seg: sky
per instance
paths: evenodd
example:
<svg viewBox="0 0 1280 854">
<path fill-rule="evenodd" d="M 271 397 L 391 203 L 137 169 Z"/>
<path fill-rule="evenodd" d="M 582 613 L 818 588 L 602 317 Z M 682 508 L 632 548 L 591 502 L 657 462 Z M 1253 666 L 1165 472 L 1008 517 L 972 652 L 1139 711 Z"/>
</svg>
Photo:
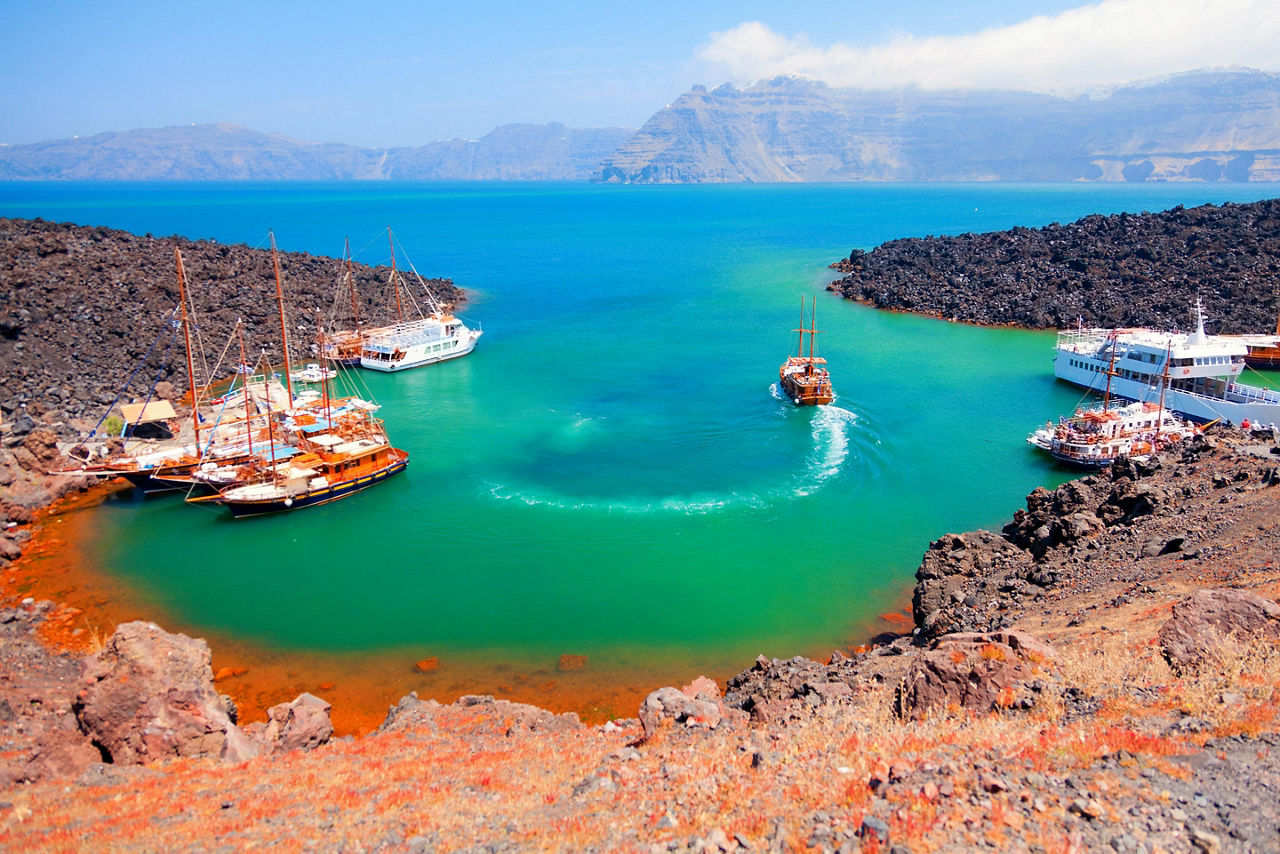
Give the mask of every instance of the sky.
<svg viewBox="0 0 1280 854">
<path fill-rule="evenodd" d="M 1280 0 L 897 0 L 769 0 L 688 0 L 647 2 L 382 0 L 378 3 L 152 0 L 0 0 L 0 144 L 18 144 L 139 128 L 229 122 L 305 140 L 383 147 L 419 145 L 439 139 L 478 138 L 501 124 L 562 122 L 572 127 L 637 127 L 694 85 L 743 84 L 784 74 L 812 77 L 838 87 L 1006 88 L 1068 93 L 1206 67 L 1251 67 L 1280 73 Z"/>
</svg>

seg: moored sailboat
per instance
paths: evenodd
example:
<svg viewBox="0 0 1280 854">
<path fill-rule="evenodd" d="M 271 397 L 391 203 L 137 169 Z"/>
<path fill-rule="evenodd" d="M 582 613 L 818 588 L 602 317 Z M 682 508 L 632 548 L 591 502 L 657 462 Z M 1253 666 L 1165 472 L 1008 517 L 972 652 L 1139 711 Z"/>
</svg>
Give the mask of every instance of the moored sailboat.
<svg viewBox="0 0 1280 854">
<path fill-rule="evenodd" d="M 1200 433 L 1199 428 L 1166 409 L 1165 402 L 1172 348 L 1166 350 L 1158 403 L 1138 401 L 1117 405 L 1111 401 L 1111 384 L 1115 376 L 1116 349 L 1114 340 L 1106 372 L 1107 382 L 1102 401 L 1097 405 L 1077 409 L 1072 417 L 1060 419 L 1056 425 L 1050 423 L 1029 435 L 1027 443 L 1044 451 L 1064 466 L 1084 470 L 1101 470 L 1121 457 L 1144 460 L 1172 445 Z"/>
<path fill-rule="evenodd" d="M 1162 362 L 1167 361 L 1170 370 L 1166 390 L 1166 408 L 1199 422 L 1223 420 L 1238 424 L 1246 420 L 1265 423 L 1280 422 L 1280 391 L 1239 382 L 1248 348 L 1239 338 L 1206 334 L 1202 307 L 1196 300 L 1196 331 L 1187 334 L 1149 329 L 1079 329 L 1059 332 L 1054 359 L 1055 377 L 1087 389 L 1094 388 L 1112 360 L 1116 374 L 1110 388 L 1116 396 L 1139 401 L 1159 379 Z"/>
<path fill-rule="evenodd" d="M 809 327 L 805 328 L 805 300 L 802 295 L 801 326 L 795 330 L 799 335 L 796 355 L 788 357 L 779 370 L 779 389 L 797 406 L 825 405 L 835 399 L 826 364 L 826 359 L 815 355 L 816 319 L 816 296 L 813 304 Z M 810 337 L 807 356 L 804 344 L 806 334 Z"/>
<path fill-rule="evenodd" d="M 278 441 L 274 418 L 267 421 L 272 427 L 266 446 L 251 459 L 239 466 L 205 467 L 194 472 L 191 479 L 213 490 L 212 494 L 188 495 L 187 502 L 195 504 L 207 503 L 226 506 L 235 518 L 269 514 L 332 502 L 365 489 L 406 470 L 409 454 L 391 445 L 382 421 L 374 416 L 378 405 L 355 396 L 333 400 L 329 393 L 328 366 L 320 365 L 321 400 L 304 406 L 293 406 L 280 418 Z M 282 339 L 285 343 L 285 376 L 289 377 L 287 337 L 283 291 L 278 261 L 274 263 Z M 275 258 L 274 238 L 271 247 Z"/>
</svg>

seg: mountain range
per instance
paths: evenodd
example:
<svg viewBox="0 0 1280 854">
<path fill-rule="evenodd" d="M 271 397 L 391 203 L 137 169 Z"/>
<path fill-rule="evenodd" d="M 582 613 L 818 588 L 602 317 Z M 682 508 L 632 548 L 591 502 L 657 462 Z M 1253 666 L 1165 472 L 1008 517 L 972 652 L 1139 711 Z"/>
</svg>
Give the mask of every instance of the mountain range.
<svg viewBox="0 0 1280 854">
<path fill-rule="evenodd" d="M 102 133 L 87 137 L 0 147 L 0 180 L 208 180 L 229 181 L 252 180 L 586 180 L 603 160 L 635 131 L 623 128 L 572 129 L 558 122 L 544 125 L 516 124 L 499 127 L 478 140 L 456 139 L 415 147 L 367 148 L 344 144 L 306 142 L 226 123 Z"/>
<path fill-rule="evenodd" d="M 1247 69 L 1192 72 L 1088 95 L 1062 96 L 1001 90 L 955 91 L 835 89 L 809 79 L 779 78 L 741 87 L 726 85 L 710 90 L 698 85 L 655 114 L 637 131 L 624 128 L 574 129 L 558 123 L 505 125 L 477 140 L 459 139 L 386 149 L 301 141 L 225 123 L 106 133 L 88 137 L 0 147 L 0 180 L 586 180 L 622 183 L 920 181 L 1280 181 L 1280 75 Z"/>
<path fill-rule="evenodd" d="M 1124 87 L 1103 96 L 1065 97 L 1009 91 L 837 90 L 812 81 L 784 77 L 744 87 L 695 88 L 652 117 L 602 165 L 594 180 L 626 183 L 850 181 L 1236 181 L 1280 179 L 1280 75 L 1246 70 L 1190 73 L 1147 84 Z"/>
</svg>

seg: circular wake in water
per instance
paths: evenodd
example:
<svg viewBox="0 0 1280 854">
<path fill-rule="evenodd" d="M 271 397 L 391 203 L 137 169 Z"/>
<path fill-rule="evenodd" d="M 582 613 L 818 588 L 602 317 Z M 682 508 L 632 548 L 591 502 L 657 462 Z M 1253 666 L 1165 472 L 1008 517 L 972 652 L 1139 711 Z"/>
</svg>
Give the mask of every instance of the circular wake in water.
<svg viewBox="0 0 1280 854">
<path fill-rule="evenodd" d="M 608 434 L 600 420 L 574 416 L 572 430 L 576 439 L 572 457 L 549 458 L 567 450 L 563 431 L 555 431 L 543 449 L 546 460 L 542 476 L 522 477 L 515 473 L 486 481 L 484 489 L 491 499 L 550 509 L 628 515 L 663 513 L 692 516 L 744 509 L 758 510 L 814 494 L 844 475 L 851 456 L 857 459 L 864 444 L 879 445 L 873 436 L 857 442 L 859 415 L 835 405 L 797 409 L 772 386 L 771 394 L 783 404 L 773 416 L 760 417 L 712 430 L 696 431 L 717 453 L 690 453 L 689 430 L 674 431 L 663 439 L 662 430 Z M 662 495 L 663 481 L 729 480 L 740 477 L 754 465 L 754 479 L 770 485 L 698 489 Z M 636 485 L 647 481 L 654 490 L 649 494 L 613 495 L 606 492 L 614 484 Z M 638 446 L 651 447 L 654 441 L 665 442 L 669 451 L 660 458 L 647 461 L 634 450 Z M 807 420 L 807 437 L 796 451 L 788 454 L 784 447 L 799 438 L 797 419 Z M 575 489 L 565 471 L 583 467 L 581 485 L 595 484 L 596 489 Z M 803 462 L 798 467 L 786 462 L 797 454 Z M 590 424 L 587 437 L 578 431 L 585 424 Z M 747 449 L 757 457 L 747 459 Z"/>
</svg>

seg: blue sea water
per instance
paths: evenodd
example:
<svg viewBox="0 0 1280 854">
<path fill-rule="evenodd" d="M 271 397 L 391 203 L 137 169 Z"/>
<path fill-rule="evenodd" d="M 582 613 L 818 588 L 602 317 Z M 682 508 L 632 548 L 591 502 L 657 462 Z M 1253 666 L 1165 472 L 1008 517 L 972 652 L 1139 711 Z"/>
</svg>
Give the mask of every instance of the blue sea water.
<svg viewBox="0 0 1280 854">
<path fill-rule="evenodd" d="M 474 354 L 398 375 L 365 375 L 395 442 L 413 455 L 407 475 L 340 503 L 270 518 L 237 521 L 172 500 L 109 503 L 99 511 L 96 560 L 152 598 L 175 628 L 249 640 L 271 648 L 374 655 L 387 650 L 534 663 L 572 652 L 615 671 L 670 660 L 726 675 L 756 655 L 816 654 L 860 640 L 878 613 L 900 605 L 927 543 L 944 533 L 1003 524 L 1032 488 L 1066 479 L 1024 444 L 1028 431 L 1076 405 L 1080 395 L 1051 378 L 1051 333 L 979 328 L 866 309 L 824 293 L 831 261 L 890 239 L 1066 223 L 1086 215 L 1273 197 L 1276 185 L 844 185 L 615 187 L 578 184 L 345 184 L 0 184 L 0 214 L 265 246 L 269 228 L 282 249 L 338 256 L 348 235 L 359 262 L 386 263 L 389 225 L 422 275 L 450 277 L 472 297 L 460 313 L 486 331 Z M 839 400 L 828 408 L 798 410 L 772 392 L 779 364 L 795 345 L 801 298 L 816 296 L 819 352 L 828 359 Z"/>
</svg>

